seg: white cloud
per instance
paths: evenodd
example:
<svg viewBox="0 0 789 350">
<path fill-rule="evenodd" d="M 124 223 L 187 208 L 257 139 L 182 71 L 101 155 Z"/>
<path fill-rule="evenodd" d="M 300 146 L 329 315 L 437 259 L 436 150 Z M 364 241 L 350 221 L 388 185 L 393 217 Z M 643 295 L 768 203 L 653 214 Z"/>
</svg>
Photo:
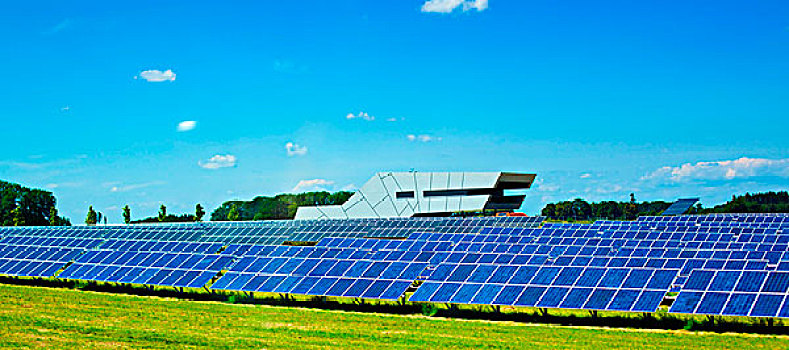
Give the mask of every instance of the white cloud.
<svg viewBox="0 0 789 350">
<path fill-rule="evenodd" d="M 581 180 L 582 179 L 586 179 L 591 177 L 593 175 L 590 173 L 584 173 L 580 175 Z"/>
<path fill-rule="evenodd" d="M 299 181 L 297 185 L 290 192 L 298 192 L 321 191 L 327 191 L 326 186 L 330 186 L 334 185 L 334 181 L 322 179 L 313 179 L 309 180 L 303 180 Z"/>
<path fill-rule="evenodd" d="M 623 189 L 622 185 L 616 184 L 600 184 L 592 188 L 588 188 L 584 191 L 588 193 L 595 191 L 593 192 L 595 192 L 599 194 L 609 194 L 621 192 Z"/>
<path fill-rule="evenodd" d="M 354 191 L 358 190 L 358 186 L 352 183 L 349 184 L 341 188 L 343 189 L 340 190 L 347 191 Z"/>
<path fill-rule="evenodd" d="M 176 79 L 176 75 L 173 71 L 169 69 L 163 72 L 158 70 L 147 70 L 143 71 L 137 76 L 135 76 L 135 79 L 141 78 L 149 82 L 156 82 L 173 81 Z"/>
<path fill-rule="evenodd" d="M 153 186 L 162 185 L 166 183 L 162 181 L 153 181 L 151 182 L 141 183 L 137 184 L 121 185 L 112 186 L 110 189 L 110 192 L 124 192 L 136 190 Z"/>
<path fill-rule="evenodd" d="M 714 161 L 691 163 L 687 163 L 676 167 L 666 166 L 658 169 L 642 177 L 642 180 L 668 180 L 676 182 L 682 182 L 692 180 L 724 180 L 741 179 L 760 176 L 768 176 L 789 177 L 789 158 L 781 159 L 751 158 L 743 157 L 735 160 Z"/>
<path fill-rule="evenodd" d="M 375 120 L 375 117 L 365 112 L 359 112 L 358 114 L 348 113 L 350 114 L 346 115 L 346 119 L 350 120 L 355 119 L 361 119 L 367 121 L 371 121 Z"/>
<path fill-rule="evenodd" d="M 306 146 L 302 146 L 294 143 L 292 142 L 288 142 L 285 146 L 287 154 L 287 156 L 291 157 L 294 156 L 301 156 L 306 155 L 306 154 L 308 150 Z"/>
<path fill-rule="evenodd" d="M 407 140 L 414 142 L 414 141 L 425 142 L 435 142 L 440 141 L 443 139 L 440 137 L 436 137 L 431 135 L 425 134 L 416 135 L 414 134 L 410 134 L 406 135 Z"/>
<path fill-rule="evenodd" d="M 68 28 L 72 25 L 72 21 L 69 19 L 65 19 L 45 31 L 44 32 L 45 35 L 50 35 L 58 33 Z"/>
<path fill-rule="evenodd" d="M 177 124 L 177 131 L 179 132 L 183 132 L 193 130 L 196 126 L 197 122 L 192 120 L 186 120 L 188 121 L 183 121 Z"/>
<path fill-rule="evenodd" d="M 198 162 L 198 165 L 203 168 L 212 170 L 222 168 L 228 167 L 232 167 L 236 166 L 237 161 L 236 156 L 230 154 L 222 155 L 218 154 L 213 156 L 207 160 Z"/>
<path fill-rule="evenodd" d="M 70 111 L 71 107 L 67 105 L 65 106 L 60 108 L 61 113 L 62 112 L 66 112 Z"/>
<path fill-rule="evenodd" d="M 450 13 L 460 7 L 464 12 L 472 10 L 482 11 L 488 8 L 488 0 L 428 0 L 422 5 L 421 12 L 446 13 Z"/>
</svg>

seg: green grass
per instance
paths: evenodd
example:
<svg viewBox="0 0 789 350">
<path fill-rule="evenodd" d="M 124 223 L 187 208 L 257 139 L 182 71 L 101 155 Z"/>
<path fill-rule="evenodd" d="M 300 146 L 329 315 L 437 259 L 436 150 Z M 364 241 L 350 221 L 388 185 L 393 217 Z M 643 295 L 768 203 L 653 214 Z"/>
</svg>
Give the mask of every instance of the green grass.
<svg viewBox="0 0 789 350">
<path fill-rule="evenodd" d="M 774 349 L 789 348 L 789 337 L 742 334 L 614 329 L 466 320 L 308 309 L 279 306 L 243 305 L 92 292 L 77 290 L 0 284 L 0 348 L 122 348 L 135 349 L 158 348 L 187 349 L 319 349 L 326 348 L 349 349 L 410 349 L 557 348 L 623 348 L 632 349 L 655 348 Z"/>
</svg>

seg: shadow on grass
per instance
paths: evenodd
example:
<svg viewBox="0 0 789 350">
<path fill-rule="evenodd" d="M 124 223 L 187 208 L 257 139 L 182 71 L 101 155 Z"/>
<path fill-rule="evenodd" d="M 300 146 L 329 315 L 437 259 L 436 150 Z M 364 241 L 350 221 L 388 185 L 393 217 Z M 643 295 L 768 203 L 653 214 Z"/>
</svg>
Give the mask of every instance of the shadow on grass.
<svg viewBox="0 0 789 350">
<path fill-rule="evenodd" d="M 342 298 L 342 301 L 323 297 L 301 297 L 295 298 L 291 295 L 276 295 L 272 294 L 256 295 L 250 293 L 201 289 L 185 289 L 87 281 L 65 280 L 46 278 L 24 278 L 5 276 L 0 276 L 0 283 L 19 285 L 62 288 L 111 293 L 120 293 L 141 296 L 152 296 L 188 300 L 221 302 L 225 303 L 282 306 L 367 313 L 380 313 L 406 315 L 421 315 L 471 320 L 508 321 L 522 323 L 619 328 L 703 331 L 721 333 L 749 333 L 775 335 L 789 335 L 789 327 L 784 325 L 784 320 L 771 318 L 727 317 L 715 317 L 691 315 L 669 314 L 664 312 L 650 313 L 625 313 L 574 311 L 550 309 L 514 309 L 501 312 L 499 307 L 464 305 L 429 304 L 407 302 L 402 299 L 396 302 L 383 302 L 378 300 Z"/>
</svg>

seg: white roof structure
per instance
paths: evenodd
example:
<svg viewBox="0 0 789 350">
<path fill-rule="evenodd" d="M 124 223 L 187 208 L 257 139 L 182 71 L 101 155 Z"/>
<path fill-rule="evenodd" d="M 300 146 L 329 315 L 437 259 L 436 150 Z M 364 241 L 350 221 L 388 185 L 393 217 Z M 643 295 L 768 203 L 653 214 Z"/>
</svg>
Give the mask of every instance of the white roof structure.
<svg viewBox="0 0 789 350">
<path fill-rule="evenodd" d="M 467 211 L 480 211 L 484 209 L 514 210 L 520 208 L 525 195 L 505 196 L 503 190 L 525 189 L 530 188 L 537 175 L 530 174 L 499 172 L 380 172 L 371 178 L 342 205 L 335 205 L 298 208 L 295 219 L 331 219 L 404 217 L 421 216 L 445 216 L 452 212 Z"/>
</svg>

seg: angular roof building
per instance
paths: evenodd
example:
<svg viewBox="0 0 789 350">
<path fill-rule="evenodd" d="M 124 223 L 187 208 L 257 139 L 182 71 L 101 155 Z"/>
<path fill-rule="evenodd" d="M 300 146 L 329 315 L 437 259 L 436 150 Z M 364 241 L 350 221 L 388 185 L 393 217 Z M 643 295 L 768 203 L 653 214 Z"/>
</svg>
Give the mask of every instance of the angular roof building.
<svg viewBox="0 0 789 350">
<path fill-rule="evenodd" d="M 335 205 L 298 208 L 295 219 L 329 219 L 405 217 L 420 216 L 447 216 L 451 213 L 463 211 L 480 211 L 488 209 L 503 210 L 514 210 L 520 208 L 525 195 L 505 195 L 503 190 L 529 189 L 534 181 L 536 174 L 531 174 L 504 172 L 382 172 L 376 174 L 351 196 L 347 202 L 341 205 Z"/>
</svg>

